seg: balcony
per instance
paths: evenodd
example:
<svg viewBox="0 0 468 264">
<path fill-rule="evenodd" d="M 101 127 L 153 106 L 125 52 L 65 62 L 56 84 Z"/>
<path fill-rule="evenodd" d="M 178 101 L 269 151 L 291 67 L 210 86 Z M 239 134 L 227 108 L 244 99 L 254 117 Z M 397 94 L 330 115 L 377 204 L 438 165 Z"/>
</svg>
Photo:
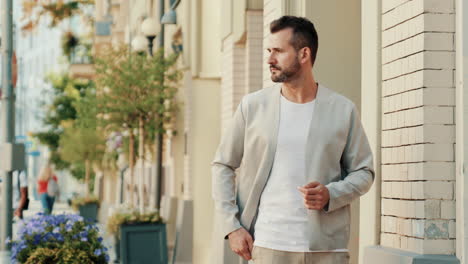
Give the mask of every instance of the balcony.
<svg viewBox="0 0 468 264">
<path fill-rule="evenodd" d="M 81 45 L 74 47 L 69 57 L 70 67 L 69 69 L 71 77 L 78 78 L 92 79 L 95 73 L 93 59 L 89 51 L 90 49 L 84 46 Z"/>
</svg>

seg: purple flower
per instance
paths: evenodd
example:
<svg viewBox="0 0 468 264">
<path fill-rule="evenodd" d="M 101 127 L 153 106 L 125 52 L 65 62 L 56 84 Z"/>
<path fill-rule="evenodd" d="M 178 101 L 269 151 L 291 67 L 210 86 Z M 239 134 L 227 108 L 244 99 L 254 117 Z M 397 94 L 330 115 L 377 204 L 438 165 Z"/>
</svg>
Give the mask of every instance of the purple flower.
<svg viewBox="0 0 468 264">
<path fill-rule="evenodd" d="M 106 248 L 102 246 L 103 239 L 99 235 L 99 230 L 96 224 L 85 222 L 82 216 L 69 214 L 53 215 L 45 215 L 40 213 L 22 222 L 18 225 L 17 240 L 9 240 L 7 241 L 11 247 L 11 263 L 25 262 L 25 254 L 21 254 L 23 250 L 31 250 L 39 247 L 50 248 L 54 248 L 66 246 L 74 247 L 78 246 L 85 249 L 89 254 L 98 253 L 105 256 Z M 96 252 L 96 246 L 99 250 Z M 89 245 L 96 245 L 92 247 Z"/>
</svg>

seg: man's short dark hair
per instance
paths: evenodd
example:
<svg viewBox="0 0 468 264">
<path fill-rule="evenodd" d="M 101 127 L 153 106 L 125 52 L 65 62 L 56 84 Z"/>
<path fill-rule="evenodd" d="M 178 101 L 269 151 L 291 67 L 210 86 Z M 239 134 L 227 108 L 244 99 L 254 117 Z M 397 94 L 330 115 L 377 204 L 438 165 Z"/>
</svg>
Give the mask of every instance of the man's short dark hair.
<svg viewBox="0 0 468 264">
<path fill-rule="evenodd" d="M 293 35 L 290 41 L 290 43 L 295 49 L 297 51 L 305 47 L 309 47 L 311 51 L 311 60 L 312 66 L 315 61 L 318 48 L 318 36 L 315 28 L 313 23 L 309 20 L 305 18 L 301 17 L 289 16 L 283 16 L 278 19 L 271 22 L 270 27 L 270 31 L 272 34 L 287 28 L 291 28 L 293 32 Z"/>
</svg>

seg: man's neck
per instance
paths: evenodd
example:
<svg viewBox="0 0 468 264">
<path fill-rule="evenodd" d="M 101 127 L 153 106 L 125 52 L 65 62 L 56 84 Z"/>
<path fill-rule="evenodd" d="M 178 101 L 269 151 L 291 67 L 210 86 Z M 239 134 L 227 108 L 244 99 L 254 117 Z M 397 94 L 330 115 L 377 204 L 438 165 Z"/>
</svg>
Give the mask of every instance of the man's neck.
<svg viewBox="0 0 468 264">
<path fill-rule="evenodd" d="M 283 96 L 287 99 L 292 102 L 299 103 L 305 103 L 313 101 L 316 97 L 318 86 L 312 75 L 307 76 L 302 76 L 296 79 L 289 82 L 284 82 L 282 86 L 281 92 Z"/>
</svg>

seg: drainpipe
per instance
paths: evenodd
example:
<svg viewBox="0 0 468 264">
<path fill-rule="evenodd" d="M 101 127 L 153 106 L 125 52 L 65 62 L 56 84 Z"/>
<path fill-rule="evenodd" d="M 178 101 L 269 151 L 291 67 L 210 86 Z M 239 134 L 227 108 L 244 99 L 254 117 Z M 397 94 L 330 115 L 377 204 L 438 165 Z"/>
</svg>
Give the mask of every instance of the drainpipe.
<svg viewBox="0 0 468 264">
<path fill-rule="evenodd" d="M 156 160 L 157 168 L 157 180 L 156 207 L 159 211 L 161 209 L 162 187 L 162 164 L 163 142 L 163 135 L 164 134 L 160 133 L 157 138 L 157 162 Z M 165 25 L 161 23 L 161 27 L 159 35 L 158 48 L 160 48 L 164 47 L 164 35 L 165 29 L 164 31 Z M 165 0 L 160 0 L 159 2 L 159 6 L 160 8 L 159 10 L 160 20 L 164 14 L 165 10 Z"/>
</svg>

